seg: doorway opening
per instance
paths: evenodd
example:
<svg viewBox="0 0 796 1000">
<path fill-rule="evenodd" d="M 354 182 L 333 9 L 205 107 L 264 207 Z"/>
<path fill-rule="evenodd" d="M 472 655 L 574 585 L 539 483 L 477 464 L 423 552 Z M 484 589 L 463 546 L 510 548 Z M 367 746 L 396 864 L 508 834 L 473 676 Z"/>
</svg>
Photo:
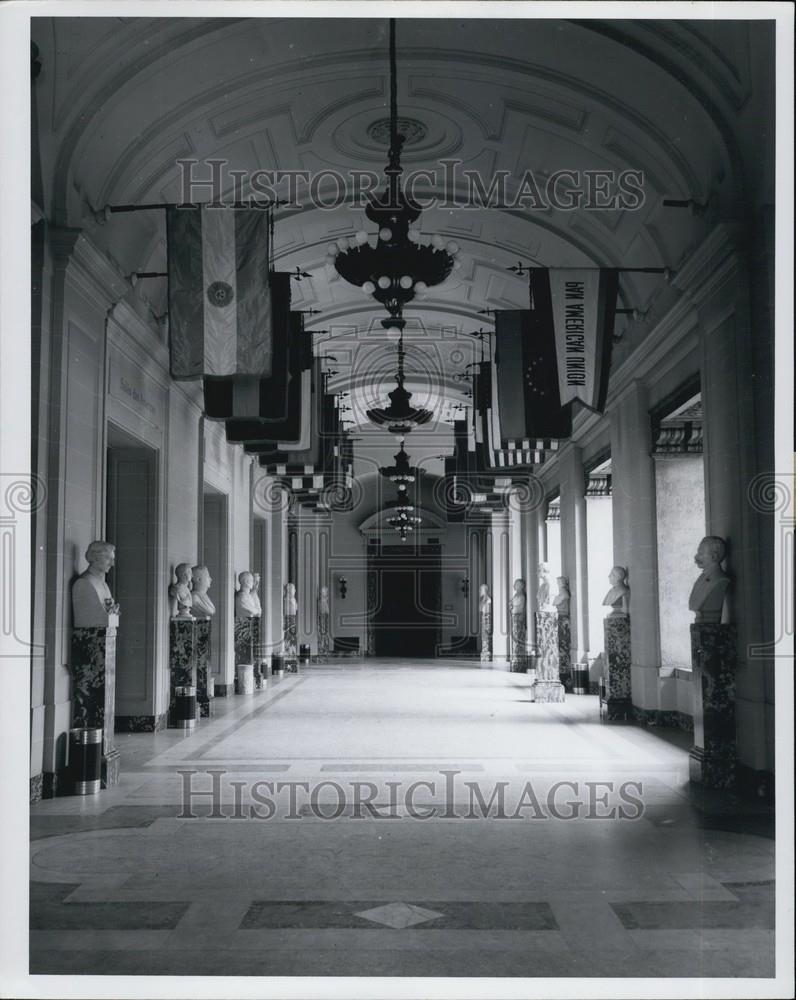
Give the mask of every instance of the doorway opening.
<svg viewBox="0 0 796 1000">
<path fill-rule="evenodd" d="M 213 676 L 217 693 L 222 693 L 225 675 L 224 653 L 228 642 L 228 625 L 230 593 L 234 585 L 228 565 L 228 497 L 205 483 L 203 494 L 203 517 L 202 562 L 207 566 L 213 582 L 213 599 L 216 606 L 210 654 L 210 671 Z"/>
<path fill-rule="evenodd" d="M 134 718 L 136 728 L 156 728 L 156 668 L 158 508 L 158 452 L 116 426 L 109 423 L 107 433 L 106 491 L 106 537 L 116 548 L 115 565 L 108 575 L 109 586 L 121 609 L 121 621 L 116 656 L 115 716 L 117 728 L 130 728 Z"/>
<path fill-rule="evenodd" d="M 441 547 L 433 543 L 408 548 L 404 545 L 383 545 L 368 547 L 369 588 L 375 597 L 375 606 L 370 607 L 373 638 L 372 647 L 374 655 L 382 657 L 400 656 L 426 658 L 437 656 L 441 642 Z"/>
</svg>

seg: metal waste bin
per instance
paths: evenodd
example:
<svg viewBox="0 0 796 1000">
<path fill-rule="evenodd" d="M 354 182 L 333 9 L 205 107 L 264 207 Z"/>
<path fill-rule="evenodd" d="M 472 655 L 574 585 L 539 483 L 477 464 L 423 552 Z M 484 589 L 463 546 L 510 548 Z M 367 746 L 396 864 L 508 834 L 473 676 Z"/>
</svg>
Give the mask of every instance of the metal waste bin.
<svg viewBox="0 0 796 1000">
<path fill-rule="evenodd" d="M 196 686 L 177 686 L 175 692 L 173 727 L 188 730 L 192 729 L 196 726 L 197 709 Z"/>
<path fill-rule="evenodd" d="M 272 676 L 281 676 L 284 672 L 285 667 L 283 655 L 273 654 L 271 657 L 271 670 Z"/>
<path fill-rule="evenodd" d="M 71 728 L 69 735 L 69 766 L 73 784 L 73 790 L 75 795 L 89 795 L 98 793 L 101 787 L 102 748 L 103 728 Z"/>
<path fill-rule="evenodd" d="M 311 660 L 311 646 L 308 644 L 301 644 L 300 647 L 299 658 L 299 662 L 303 664 L 308 664 Z"/>
</svg>

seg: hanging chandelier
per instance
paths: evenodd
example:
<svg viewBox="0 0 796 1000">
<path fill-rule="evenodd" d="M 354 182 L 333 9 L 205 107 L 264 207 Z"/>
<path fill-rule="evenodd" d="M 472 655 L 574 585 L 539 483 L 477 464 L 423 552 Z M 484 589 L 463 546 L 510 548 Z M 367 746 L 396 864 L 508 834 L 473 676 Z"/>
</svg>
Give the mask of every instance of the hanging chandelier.
<svg viewBox="0 0 796 1000">
<path fill-rule="evenodd" d="M 422 474 L 422 470 L 418 470 L 410 465 L 409 457 L 404 448 L 404 443 L 402 439 L 398 453 L 394 455 L 395 462 L 394 466 L 380 468 L 380 473 L 397 485 L 397 497 L 389 503 L 388 507 L 393 512 L 387 520 L 387 524 L 400 535 L 401 541 L 405 542 L 409 534 L 415 530 L 423 520 L 415 514 L 415 507 L 408 496 L 408 487 Z"/>
<path fill-rule="evenodd" d="M 371 422 L 387 428 L 390 432 L 403 435 L 408 433 L 415 427 L 427 423 L 433 415 L 431 411 L 421 408 L 412 407 L 410 403 L 412 393 L 405 388 L 405 354 L 403 338 L 403 332 L 406 321 L 401 317 L 399 308 L 397 318 L 380 321 L 392 340 L 397 334 L 398 348 L 398 366 L 396 374 L 396 388 L 388 394 L 390 405 L 385 408 L 373 408 L 366 411 L 366 415 Z"/>
<path fill-rule="evenodd" d="M 430 287 L 438 285 L 448 277 L 455 265 L 459 246 L 453 241 L 445 242 L 441 236 L 434 234 L 428 246 L 420 242 L 420 230 L 413 226 L 421 214 L 421 208 L 402 191 L 400 154 L 406 137 L 400 134 L 398 125 L 395 20 L 389 20 L 390 73 L 390 145 L 385 173 L 385 190 L 371 199 L 365 211 L 367 218 L 379 227 L 375 245 L 371 245 L 366 231 L 357 232 L 353 241 L 346 239 L 330 244 L 327 257 L 341 276 L 386 307 L 392 318 L 399 317 L 404 305 L 416 298 L 421 299 Z"/>
</svg>

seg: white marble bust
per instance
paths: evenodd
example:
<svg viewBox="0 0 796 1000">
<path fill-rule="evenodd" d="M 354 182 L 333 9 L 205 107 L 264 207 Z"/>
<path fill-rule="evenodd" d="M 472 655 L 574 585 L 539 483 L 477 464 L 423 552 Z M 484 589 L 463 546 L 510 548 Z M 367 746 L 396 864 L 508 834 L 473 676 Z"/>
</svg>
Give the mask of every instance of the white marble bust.
<svg viewBox="0 0 796 1000">
<path fill-rule="evenodd" d="M 627 568 L 620 566 L 614 566 L 609 573 L 609 581 L 612 585 L 602 602 L 604 606 L 612 607 L 611 616 L 629 614 L 629 604 L 630 590 L 627 584 Z"/>
<path fill-rule="evenodd" d="M 329 588 L 326 586 L 321 586 L 319 590 L 318 603 L 318 614 L 329 614 L 330 610 L 329 595 Z"/>
<path fill-rule="evenodd" d="M 491 613 L 492 605 L 492 599 L 490 595 L 488 584 L 481 584 L 479 588 L 479 610 L 481 615 Z"/>
<path fill-rule="evenodd" d="M 293 616 L 297 615 L 297 609 L 296 588 L 294 583 L 286 583 L 284 590 L 284 614 L 288 616 Z"/>
<path fill-rule="evenodd" d="M 238 577 L 239 588 L 235 594 L 235 618 L 250 618 L 258 616 L 261 612 L 259 601 L 253 593 L 254 575 L 249 571 L 242 571 Z"/>
<path fill-rule="evenodd" d="M 191 589 L 192 575 L 192 569 L 189 563 L 182 563 L 177 565 L 174 572 L 177 581 L 171 583 L 168 590 L 170 601 L 170 613 L 172 618 L 189 619 L 193 617 L 192 612 L 193 597 Z"/>
<path fill-rule="evenodd" d="M 207 566 L 197 565 L 192 568 L 192 612 L 196 617 L 209 618 L 216 614 L 215 605 L 207 593 L 212 580 Z"/>
<path fill-rule="evenodd" d="M 549 579 L 550 571 L 548 563 L 543 562 L 538 565 L 537 609 L 542 611 L 551 609 L 550 596 L 550 584 Z"/>
<path fill-rule="evenodd" d="M 695 612 L 695 623 L 720 623 L 725 597 L 730 581 L 728 574 L 720 566 L 726 555 L 726 545 L 723 539 L 718 536 L 705 536 L 700 543 L 695 558 L 695 562 L 702 572 L 694 583 L 689 599 L 689 609 Z"/>
<path fill-rule="evenodd" d="M 526 614 L 527 599 L 526 596 L 526 587 L 524 579 L 521 578 L 514 581 L 513 587 L 514 593 L 511 602 L 511 611 L 513 615 Z"/>
<path fill-rule="evenodd" d="M 262 608 L 259 593 L 260 582 L 261 578 L 259 573 L 253 573 L 253 583 L 251 592 L 252 600 L 257 609 L 256 615 L 261 616 L 262 614 Z"/>
<path fill-rule="evenodd" d="M 92 541 L 86 550 L 85 557 L 89 564 L 88 568 L 77 578 L 72 587 L 73 626 L 77 628 L 90 627 L 117 627 L 119 620 L 119 605 L 115 603 L 105 579 L 106 574 L 114 564 L 115 556 L 115 546 L 110 543 L 102 541 Z"/>
<path fill-rule="evenodd" d="M 570 610 L 571 592 L 568 578 L 564 576 L 557 577 L 558 592 L 553 600 L 553 604 L 560 615 L 570 615 Z"/>
</svg>

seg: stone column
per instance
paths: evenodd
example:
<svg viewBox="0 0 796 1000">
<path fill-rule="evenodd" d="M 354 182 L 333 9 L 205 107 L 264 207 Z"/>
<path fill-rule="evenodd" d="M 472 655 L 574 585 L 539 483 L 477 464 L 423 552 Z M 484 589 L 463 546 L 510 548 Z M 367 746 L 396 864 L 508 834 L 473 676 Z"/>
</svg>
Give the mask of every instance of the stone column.
<svg viewBox="0 0 796 1000">
<path fill-rule="evenodd" d="M 771 618 L 775 604 L 770 588 L 773 577 L 769 567 L 774 530 L 769 509 L 755 495 L 755 476 L 772 475 L 770 421 L 773 416 L 770 359 L 764 356 L 772 343 L 769 316 L 752 311 L 750 300 L 749 230 L 722 223 L 679 269 L 672 283 L 686 294 L 696 309 L 700 336 L 706 503 L 706 534 L 723 537 L 728 543 L 727 569 L 735 580 L 727 602 L 728 617 L 737 628 L 737 732 L 739 759 L 751 772 L 773 771 L 773 658 L 763 650 L 775 637 Z M 761 253 L 754 259 L 754 277 L 765 274 Z M 758 649 L 752 657 L 746 650 Z"/>
<path fill-rule="evenodd" d="M 566 664 L 561 664 L 562 681 L 567 676 L 570 691 L 572 666 L 579 671 L 588 670 L 589 634 L 586 499 L 586 485 L 581 448 L 567 443 L 559 454 L 562 564 L 562 575 L 568 577 L 571 595 L 569 621 L 569 655 Z M 561 627 L 566 628 L 562 619 Z"/>
<path fill-rule="evenodd" d="M 509 658 L 510 612 L 510 522 L 508 511 L 492 511 L 488 538 L 491 572 L 492 613 L 493 621 L 493 660 L 507 663 Z"/>
<path fill-rule="evenodd" d="M 269 569 L 268 606 L 264 608 L 267 628 L 266 635 L 267 652 L 271 655 L 281 655 L 284 636 L 283 615 L 283 589 L 287 579 L 287 507 L 285 490 L 281 490 L 280 495 L 283 502 L 275 502 L 273 510 L 269 517 L 271 535 L 270 540 L 270 549 L 271 557 Z"/>
<path fill-rule="evenodd" d="M 654 464 L 651 455 L 649 405 L 646 388 L 639 382 L 632 382 L 617 400 L 611 411 L 611 442 L 613 495 L 612 499 L 614 564 L 627 567 L 632 596 L 629 626 L 606 626 L 605 636 L 620 641 L 617 629 L 626 628 L 630 640 L 622 639 L 622 648 L 629 654 L 632 649 L 632 663 L 628 664 L 633 704 L 643 708 L 658 708 L 659 702 L 660 646 L 658 635 L 657 566 L 657 537 Z M 628 687 L 627 698 L 631 699 L 631 691 Z M 604 573 L 606 568 L 600 567 L 597 571 Z"/>
<path fill-rule="evenodd" d="M 736 781 L 736 737 L 735 684 L 737 635 L 734 625 L 694 623 L 690 626 L 694 691 L 694 744 L 689 755 L 690 780 L 707 788 L 733 789 Z"/>
<path fill-rule="evenodd" d="M 76 728 L 103 728 L 102 775 L 102 787 L 108 787 L 119 783 L 119 771 L 120 751 L 114 746 L 116 645 L 117 631 L 116 627 L 77 627 L 72 630 L 71 664 L 72 684 L 72 725 Z"/>
</svg>

